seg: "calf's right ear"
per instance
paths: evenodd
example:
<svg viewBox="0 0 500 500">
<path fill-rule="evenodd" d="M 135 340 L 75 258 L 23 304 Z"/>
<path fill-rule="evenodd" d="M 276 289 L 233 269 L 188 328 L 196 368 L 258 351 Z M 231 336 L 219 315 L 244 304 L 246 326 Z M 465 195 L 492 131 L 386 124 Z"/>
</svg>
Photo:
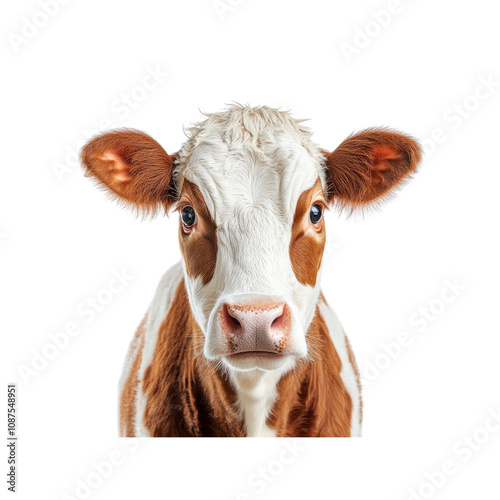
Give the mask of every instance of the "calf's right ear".
<svg viewBox="0 0 500 500">
<path fill-rule="evenodd" d="M 99 183 L 120 200 L 132 205 L 137 211 L 146 214 L 155 214 L 162 206 L 168 209 L 175 200 L 175 187 L 173 183 L 173 172 L 176 155 L 168 155 L 161 145 L 150 136 L 140 131 L 126 129 L 109 132 L 94 138 L 85 145 L 81 152 L 81 160 L 87 175 L 95 178 Z"/>
</svg>

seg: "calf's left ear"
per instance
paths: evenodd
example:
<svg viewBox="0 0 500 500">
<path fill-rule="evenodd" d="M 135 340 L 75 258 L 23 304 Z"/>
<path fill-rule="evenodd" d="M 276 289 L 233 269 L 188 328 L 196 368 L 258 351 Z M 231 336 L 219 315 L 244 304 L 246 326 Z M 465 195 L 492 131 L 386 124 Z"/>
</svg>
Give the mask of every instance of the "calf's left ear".
<svg viewBox="0 0 500 500">
<path fill-rule="evenodd" d="M 417 142 L 409 136 L 383 129 L 368 129 L 349 137 L 331 153 L 325 152 L 325 162 L 329 179 L 328 202 L 338 202 L 341 206 L 353 208 L 362 207 L 386 195 L 412 173 L 416 171 L 417 166 L 421 159 L 421 151 Z"/>
</svg>

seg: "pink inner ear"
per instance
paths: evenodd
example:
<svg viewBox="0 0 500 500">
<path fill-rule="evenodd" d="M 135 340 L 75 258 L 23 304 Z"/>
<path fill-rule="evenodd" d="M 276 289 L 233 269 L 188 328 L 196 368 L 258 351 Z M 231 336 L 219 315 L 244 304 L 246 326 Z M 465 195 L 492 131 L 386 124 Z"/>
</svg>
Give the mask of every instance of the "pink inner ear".
<svg viewBox="0 0 500 500">
<path fill-rule="evenodd" d="M 387 160 L 393 160 L 401 158 L 401 154 L 394 148 L 388 145 L 380 145 L 373 148 L 372 153 L 374 157 L 374 163 L 373 168 L 377 171 L 384 171 L 390 169 L 390 164 Z"/>
<path fill-rule="evenodd" d="M 374 158 L 373 169 L 371 173 L 372 180 L 372 184 L 377 185 L 381 183 L 384 179 L 381 173 L 386 171 L 390 169 L 391 165 L 390 160 L 393 160 L 401 158 L 401 154 L 394 148 L 388 145 L 380 145 L 375 147 L 372 151 Z"/>
<path fill-rule="evenodd" d="M 132 176 L 130 174 L 130 168 L 128 164 L 124 161 L 122 156 L 118 150 L 107 150 L 101 155 L 100 160 L 110 161 L 110 166 L 109 171 L 112 175 L 114 180 L 118 182 L 126 182 L 132 180 Z"/>
</svg>

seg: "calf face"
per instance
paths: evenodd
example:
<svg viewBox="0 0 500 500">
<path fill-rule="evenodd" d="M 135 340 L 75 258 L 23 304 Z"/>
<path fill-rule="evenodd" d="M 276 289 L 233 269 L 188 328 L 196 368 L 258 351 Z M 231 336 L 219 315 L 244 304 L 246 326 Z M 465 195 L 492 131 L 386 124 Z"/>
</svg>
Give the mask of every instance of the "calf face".
<svg viewBox="0 0 500 500">
<path fill-rule="evenodd" d="M 194 318 L 204 334 L 203 354 L 210 360 L 220 360 L 225 367 L 237 370 L 289 370 L 299 358 L 306 358 L 311 349 L 306 335 L 318 302 L 321 266 L 326 234 L 324 211 L 332 204 L 353 209 L 367 205 L 383 198 L 415 170 L 420 158 L 419 146 L 410 137 L 383 129 L 371 129 L 349 137 L 333 152 L 322 151 L 311 141 L 309 131 L 286 113 L 265 107 L 255 108 L 235 106 L 224 112 L 210 115 L 206 120 L 191 129 L 189 138 L 177 154 L 169 156 L 156 141 L 140 131 L 123 130 L 106 133 L 90 141 L 82 151 L 82 160 L 87 172 L 119 198 L 145 213 L 153 213 L 161 209 L 179 212 L 179 239 L 182 252 L 186 287 Z"/>
</svg>

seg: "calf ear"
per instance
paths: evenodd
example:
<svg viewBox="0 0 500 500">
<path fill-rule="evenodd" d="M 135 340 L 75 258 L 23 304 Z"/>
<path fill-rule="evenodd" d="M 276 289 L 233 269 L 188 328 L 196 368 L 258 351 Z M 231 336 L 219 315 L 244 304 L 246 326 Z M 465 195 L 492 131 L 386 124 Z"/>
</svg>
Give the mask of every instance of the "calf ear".
<svg viewBox="0 0 500 500">
<path fill-rule="evenodd" d="M 342 206 L 355 208 L 364 206 L 386 195 L 412 173 L 416 171 L 417 166 L 421 158 L 421 151 L 417 142 L 409 136 L 382 129 L 369 129 L 348 137 L 337 149 L 330 153 L 325 152 L 326 164 L 329 176 L 329 202 L 337 202 Z"/>
<path fill-rule="evenodd" d="M 93 139 L 85 145 L 81 152 L 81 161 L 86 171 L 86 175 L 95 177 L 104 187 L 121 200 L 133 205 L 136 210 L 146 214 L 155 213 L 164 205 L 167 210 L 175 200 L 175 190 L 172 179 L 174 167 L 175 155 L 168 155 L 159 143 L 143 132 L 132 130 L 118 130 L 103 134 Z"/>
</svg>

